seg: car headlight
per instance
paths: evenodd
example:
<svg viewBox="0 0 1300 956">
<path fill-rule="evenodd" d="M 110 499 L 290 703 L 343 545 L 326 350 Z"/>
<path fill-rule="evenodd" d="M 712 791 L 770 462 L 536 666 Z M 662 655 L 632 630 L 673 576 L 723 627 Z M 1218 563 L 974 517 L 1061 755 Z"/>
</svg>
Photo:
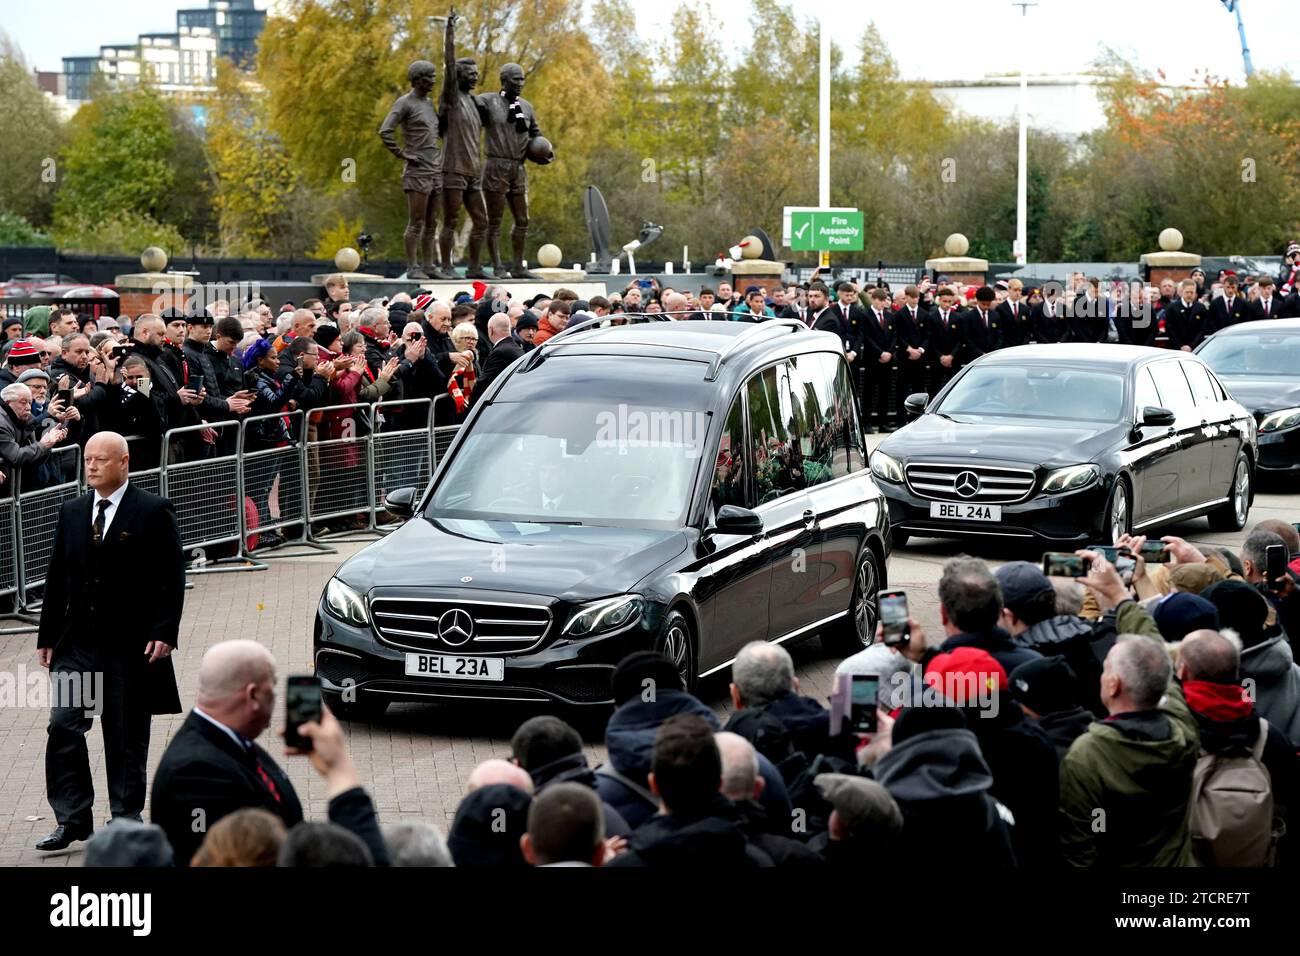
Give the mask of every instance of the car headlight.
<svg viewBox="0 0 1300 956">
<path fill-rule="evenodd" d="M 639 594 L 627 594 L 590 603 L 577 610 L 570 618 L 563 630 L 564 635 L 572 637 L 585 637 L 621 628 L 637 620 L 643 612 L 644 602 Z"/>
<path fill-rule="evenodd" d="M 1100 476 L 1100 470 L 1096 464 L 1086 464 L 1057 469 L 1050 473 L 1044 482 L 1042 489 L 1043 493 L 1055 493 L 1078 490 L 1090 484 Z"/>
<path fill-rule="evenodd" d="M 875 451 L 870 458 L 870 469 L 873 475 L 883 480 L 898 484 L 903 483 L 903 474 L 901 466 L 896 460 L 880 451 Z"/>
<path fill-rule="evenodd" d="M 368 613 L 364 600 L 360 594 L 336 578 L 331 578 L 325 587 L 325 605 L 333 615 L 346 622 L 360 626 L 366 626 L 370 623 Z"/>
<path fill-rule="evenodd" d="M 1300 424 L 1300 406 L 1278 410 L 1267 414 L 1260 423 L 1258 431 L 1263 432 L 1270 432 L 1293 427 Z"/>
</svg>

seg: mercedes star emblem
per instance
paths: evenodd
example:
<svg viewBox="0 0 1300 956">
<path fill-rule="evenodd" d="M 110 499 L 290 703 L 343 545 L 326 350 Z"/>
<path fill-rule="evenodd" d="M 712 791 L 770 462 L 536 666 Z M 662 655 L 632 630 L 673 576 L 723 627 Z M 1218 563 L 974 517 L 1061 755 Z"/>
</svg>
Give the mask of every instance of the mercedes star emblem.
<svg viewBox="0 0 1300 956">
<path fill-rule="evenodd" d="M 963 471 L 957 475 L 954 486 L 957 493 L 964 498 L 969 498 L 974 496 L 980 491 L 981 485 L 978 475 L 972 471 Z"/>
<path fill-rule="evenodd" d="M 459 646 L 469 641 L 473 635 L 474 623 L 470 614 L 465 610 L 458 608 L 453 608 L 441 615 L 438 621 L 438 635 L 445 644 L 452 646 Z"/>
<path fill-rule="evenodd" d="M 473 578 L 472 576 L 467 575 L 460 578 L 461 583 L 468 583 L 472 582 Z"/>
</svg>

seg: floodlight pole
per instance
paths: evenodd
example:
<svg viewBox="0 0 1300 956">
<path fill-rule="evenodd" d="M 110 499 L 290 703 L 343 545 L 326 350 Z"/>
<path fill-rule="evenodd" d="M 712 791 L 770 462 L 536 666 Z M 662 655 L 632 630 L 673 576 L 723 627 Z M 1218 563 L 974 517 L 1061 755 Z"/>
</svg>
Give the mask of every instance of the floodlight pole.
<svg viewBox="0 0 1300 956">
<path fill-rule="evenodd" d="M 1014 248 L 1014 257 L 1017 265 L 1024 265 L 1027 260 L 1027 74 L 1025 66 L 1024 51 L 1031 48 L 1024 34 L 1028 8 L 1038 4 L 1030 0 L 1017 0 L 1011 4 L 1020 7 L 1022 14 L 1022 36 L 1020 45 L 1022 66 L 1020 75 L 1019 108 L 1017 191 L 1017 214 L 1016 237 Z"/>
</svg>

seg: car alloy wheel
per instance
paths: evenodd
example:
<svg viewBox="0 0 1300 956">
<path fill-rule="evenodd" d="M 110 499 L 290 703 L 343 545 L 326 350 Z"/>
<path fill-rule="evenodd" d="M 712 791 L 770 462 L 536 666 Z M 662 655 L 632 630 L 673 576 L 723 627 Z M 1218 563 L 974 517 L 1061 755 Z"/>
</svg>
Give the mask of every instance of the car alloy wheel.
<svg viewBox="0 0 1300 956">
<path fill-rule="evenodd" d="M 865 547 L 859 559 L 854 579 L 853 593 L 848 615 L 823 634 L 823 646 L 830 652 L 846 657 L 867 648 L 874 642 L 878 618 L 877 593 L 880 588 L 880 579 L 876 556 L 870 547 Z"/>
<path fill-rule="evenodd" d="M 1208 515 L 1210 525 L 1214 530 L 1235 531 L 1243 529 L 1247 523 L 1250 509 L 1251 477 L 1249 463 L 1244 455 L 1239 455 L 1234 469 L 1232 484 L 1228 490 L 1227 501 Z"/>
<path fill-rule="evenodd" d="M 689 624 L 680 611 L 670 611 L 664 623 L 657 650 L 671 660 L 688 692 L 694 692 L 697 680 L 694 651 Z"/>
<path fill-rule="evenodd" d="M 1122 479 L 1118 479 L 1113 492 L 1108 517 L 1108 526 L 1110 533 L 1110 543 L 1114 544 L 1121 536 L 1129 533 L 1130 525 L 1129 506 L 1127 486 Z"/>
</svg>

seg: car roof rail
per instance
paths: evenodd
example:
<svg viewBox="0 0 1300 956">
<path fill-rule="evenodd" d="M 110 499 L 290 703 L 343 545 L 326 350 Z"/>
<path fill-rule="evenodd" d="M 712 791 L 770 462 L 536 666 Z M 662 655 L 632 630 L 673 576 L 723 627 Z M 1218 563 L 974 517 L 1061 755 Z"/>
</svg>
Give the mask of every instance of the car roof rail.
<svg viewBox="0 0 1300 956">
<path fill-rule="evenodd" d="M 715 380 L 728 359 L 741 349 L 759 339 L 769 337 L 773 331 L 791 330 L 796 333 L 808 330 L 808 325 L 797 319 L 771 319 L 756 324 L 751 328 L 738 335 L 720 352 L 716 356 L 705 375 L 705 381 Z"/>
<path fill-rule="evenodd" d="M 520 371 L 528 371 L 534 368 L 540 362 L 543 352 L 555 344 L 569 344 L 559 341 L 572 333 L 609 321 L 615 317 L 612 313 L 604 316 L 593 316 L 577 323 L 566 327 L 530 351 L 528 361 Z M 666 315 L 650 313 L 645 313 L 645 321 L 670 321 Z"/>
</svg>

